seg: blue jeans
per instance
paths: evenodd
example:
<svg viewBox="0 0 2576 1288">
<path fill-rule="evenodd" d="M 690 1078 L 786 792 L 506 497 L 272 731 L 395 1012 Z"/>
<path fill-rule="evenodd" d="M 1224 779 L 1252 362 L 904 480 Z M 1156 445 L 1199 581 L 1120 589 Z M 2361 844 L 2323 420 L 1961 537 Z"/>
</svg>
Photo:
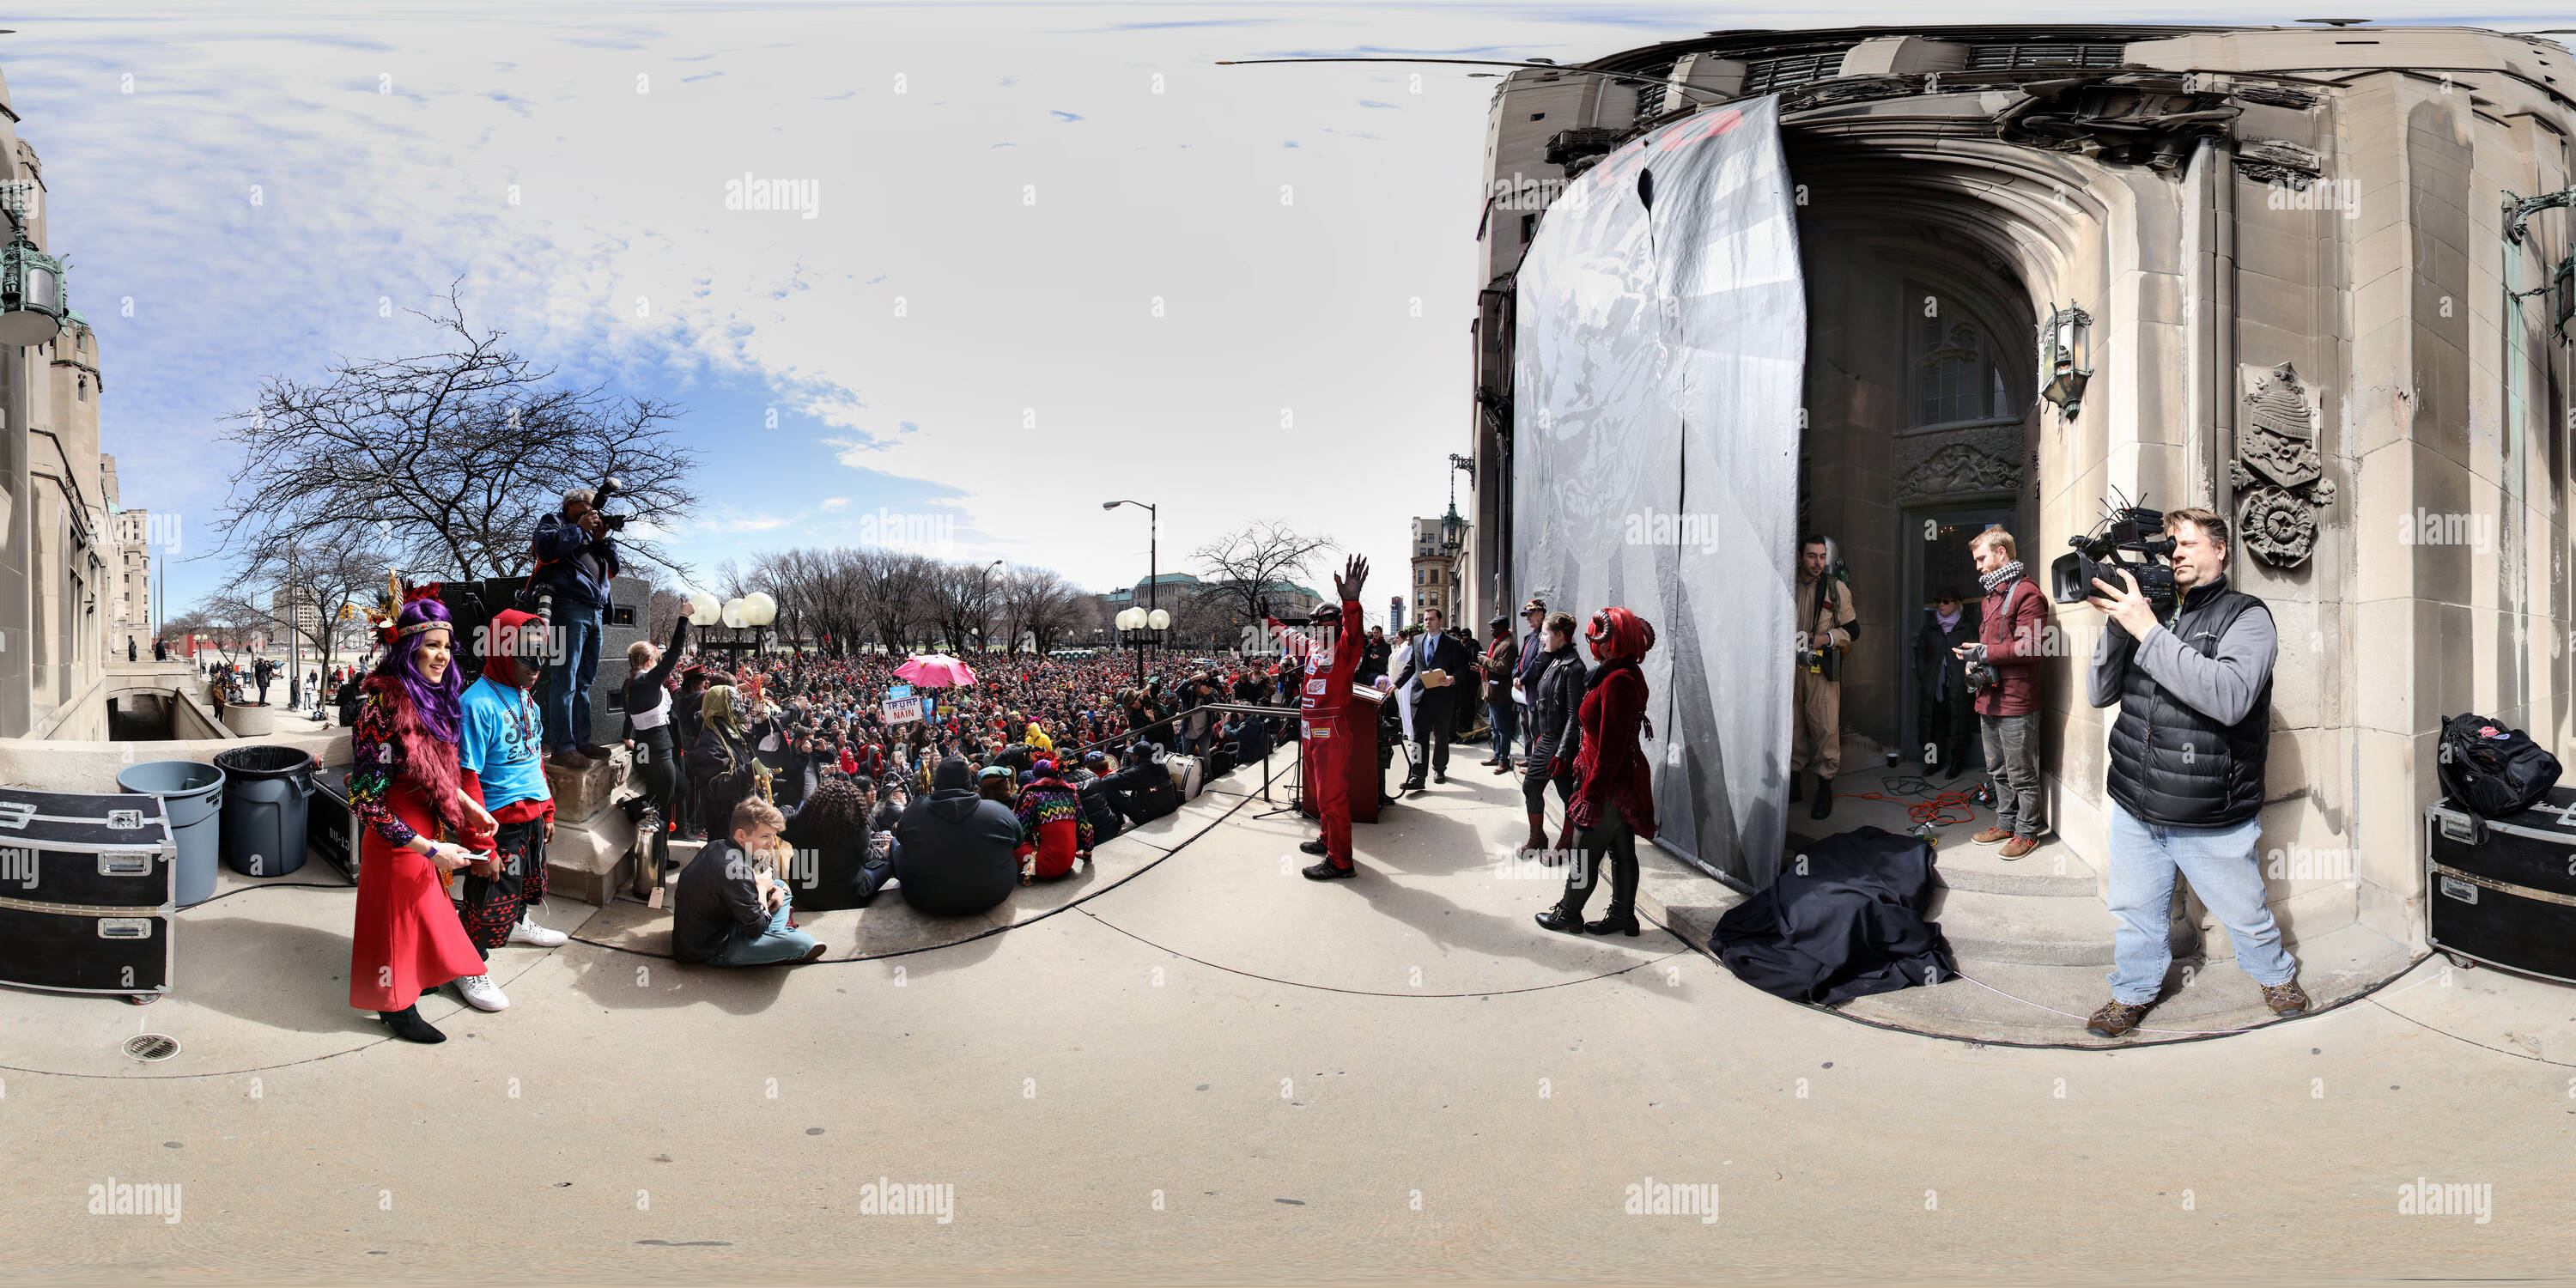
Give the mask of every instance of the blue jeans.
<svg viewBox="0 0 2576 1288">
<path fill-rule="evenodd" d="M 2282 946 L 2280 931 L 2268 907 L 2257 854 L 2260 826 L 2258 817 L 2230 827 L 2209 829 L 2172 827 L 2143 822 L 2113 802 L 2109 833 L 2109 909 L 2119 922 L 2115 937 L 2115 966 L 2108 977 L 2115 1001 L 2139 1006 L 2156 1000 L 2171 960 L 2169 934 L 2171 902 L 2177 871 L 2229 932 L 2240 968 L 2259 985 L 2279 985 L 2294 979 L 2297 965 Z"/>
<path fill-rule="evenodd" d="M 1498 760 L 1508 767 L 1512 758 L 1511 745 L 1518 732 L 1518 715 L 1517 704 L 1507 699 L 1487 702 L 1492 730 L 1491 745 Z"/>
<path fill-rule="evenodd" d="M 792 895 L 782 888 L 782 900 L 765 930 L 754 939 L 730 941 L 727 946 L 708 959 L 708 965 L 743 966 L 767 964 L 800 959 L 814 947 L 815 940 L 803 931 L 789 928 L 787 923 L 792 909 Z"/>
<path fill-rule="evenodd" d="M 591 687 L 596 678 L 602 637 L 602 608 L 557 602 L 552 621 L 557 649 L 548 660 L 543 710 L 547 748 L 556 752 L 591 740 L 592 732 Z"/>
</svg>

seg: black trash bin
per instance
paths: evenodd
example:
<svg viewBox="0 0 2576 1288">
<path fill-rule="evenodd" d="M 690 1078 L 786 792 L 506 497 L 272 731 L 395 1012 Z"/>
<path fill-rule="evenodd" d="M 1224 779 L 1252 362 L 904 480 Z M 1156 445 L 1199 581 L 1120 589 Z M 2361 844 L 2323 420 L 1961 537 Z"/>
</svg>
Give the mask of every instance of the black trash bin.
<svg viewBox="0 0 2576 1288">
<path fill-rule="evenodd" d="M 220 752 L 213 762 L 225 772 L 228 787 L 222 804 L 220 851 L 223 862 L 238 873 L 258 877 L 288 875 L 306 862 L 309 798 L 314 788 L 314 759 L 304 751 L 281 745 L 256 745 Z"/>
</svg>

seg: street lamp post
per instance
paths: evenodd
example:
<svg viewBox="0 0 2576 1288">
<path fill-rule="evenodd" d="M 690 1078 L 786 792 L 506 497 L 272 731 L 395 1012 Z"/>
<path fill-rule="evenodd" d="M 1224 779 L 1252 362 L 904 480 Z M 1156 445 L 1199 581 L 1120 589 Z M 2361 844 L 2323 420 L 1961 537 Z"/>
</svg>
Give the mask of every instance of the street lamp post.
<svg viewBox="0 0 2576 1288">
<path fill-rule="evenodd" d="M 1154 609 L 1157 593 L 1158 510 L 1155 505 L 1132 500 L 1118 500 L 1103 503 L 1103 510 L 1113 510 L 1121 505 L 1136 505 L 1149 511 L 1149 576 L 1146 585 L 1148 593 L 1147 613 L 1165 618 L 1163 622 L 1150 628 L 1159 630 L 1168 623 L 1168 616 Z M 1138 686 L 1141 691 L 1145 682 L 1144 661 L 1140 647 L 1138 662 Z M 1123 620 L 1127 613 L 1137 611 L 1133 606 L 1120 615 Z M 1141 627 L 1145 624 L 1141 616 L 1137 623 Z"/>
</svg>

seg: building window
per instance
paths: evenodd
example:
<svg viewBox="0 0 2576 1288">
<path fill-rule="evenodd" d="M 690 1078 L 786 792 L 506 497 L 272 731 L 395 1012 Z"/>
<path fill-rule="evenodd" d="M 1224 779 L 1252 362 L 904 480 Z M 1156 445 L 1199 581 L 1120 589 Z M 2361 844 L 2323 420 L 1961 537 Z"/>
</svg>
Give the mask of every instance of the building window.
<svg viewBox="0 0 2576 1288">
<path fill-rule="evenodd" d="M 1909 349 L 1915 386 L 1911 422 L 1915 426 L 2008 419 L 2015 415 L 2014 403 L 2000 362 L 1996 334 L 1956 299 L 1917 289 L 1907 291 Z M 1924 316 L 1926 299 L 1930 300 L 1931 316 Z"/>
<path fill-rule="evenodd" d="M 1845 50 L 1825 52 L 1754 61 L 1748 66 L 1743 91 L 1748 96 L 1761 94 L 1808 84 L 1838 76 Z"/>
<path fill-rule="evenodd" d="M 1975 45 L 1970 48 L 1966 66 L 1971 71 L 2008 70 L 2051 67 L 2115 68 L 2124 64 L 2125 46 L 2120 44 L 2083 44 L 2025 43 Z"/>
</svg>

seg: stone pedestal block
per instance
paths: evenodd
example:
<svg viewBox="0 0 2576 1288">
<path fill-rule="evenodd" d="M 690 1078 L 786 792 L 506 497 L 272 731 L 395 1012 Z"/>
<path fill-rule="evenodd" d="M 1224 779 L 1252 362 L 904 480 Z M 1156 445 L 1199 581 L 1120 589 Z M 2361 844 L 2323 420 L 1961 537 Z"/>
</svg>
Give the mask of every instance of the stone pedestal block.
<svg viewBox="0 0 2576 1288">
<path fill-rule="evenodd" d="M 586 770 L 574 771 L 549 760 L 545 763 L 545 773 L 550 791 L 555 802 L 558 824 L 587 822 L 606 809 L 616 789 L 624 780 L 628 764 L 626 754 L 621 750 L 609 759 L 595 762 Z"/>
<path fill-rule="evenodd" d="M 555 837 L 546 850 L 549 892 L 598 906 L 607 906 L 627 886 L 636 838 L 635 829 L 622 810 L 604 809 L 585 822 L 568 823 L 559 816 Z"/>
</svg>

